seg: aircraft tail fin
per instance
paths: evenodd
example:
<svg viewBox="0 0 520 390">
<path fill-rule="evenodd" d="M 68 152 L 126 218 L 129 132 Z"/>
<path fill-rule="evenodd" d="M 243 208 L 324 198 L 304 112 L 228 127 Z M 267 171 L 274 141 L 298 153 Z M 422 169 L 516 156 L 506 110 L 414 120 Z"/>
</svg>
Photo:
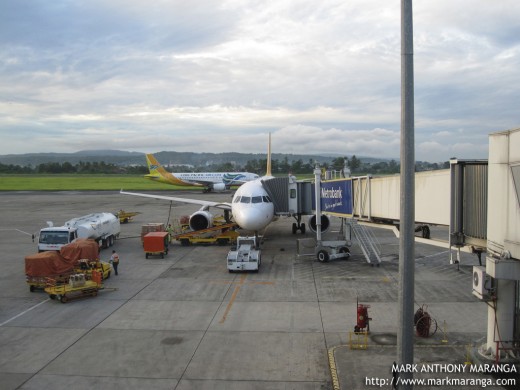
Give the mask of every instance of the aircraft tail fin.
<svg viewBox="0 0 520 390">
<path fill-rule="evenodd" d="M 146 154 L 146 159 L 149 171 L 149 175 L 145 175 L 145 178 L 159 182 L 177 185 L 189 185 L 189 184 L 178 179 L 173 175 L 166 170 L 156 159 L 153 154 Z"/>
<path fill-rule="evenodd" d="M 146 158 L 147 164 L 149 170 L 150 176 L 168 176 L 168 173 L 164 168 L 156 159 L 153 154 L 146 154 Z"/>
<path fill-rule="evenodd" d="M 266 176 L 272 176 L 271 169 L 271 133 L 269 133 L 268 144 L 267 164 L 266 172 Z"/>
<path fill-rule="evenodd" d="M 160 164 L 155 158 L 153 154 L 146 154 L 146 160 L 150 175 L 159 175 L 160 173 L 159 168 L 163 168 Z"/>
</svg>

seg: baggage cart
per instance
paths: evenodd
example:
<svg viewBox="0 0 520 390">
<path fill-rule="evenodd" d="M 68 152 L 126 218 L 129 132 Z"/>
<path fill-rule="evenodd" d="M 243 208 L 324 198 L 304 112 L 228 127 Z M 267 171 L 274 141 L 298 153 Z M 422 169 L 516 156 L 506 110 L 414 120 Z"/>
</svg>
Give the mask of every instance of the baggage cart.
<svg viewBox="0 0 520 390">
<path fill-rule="evenodd" d="M 158 232 L 151 232 L 146 234 L 143 238 L 143 245 L 146 259 L 148 259 L 150 255 L 161 256 L 162 259 L 168 252 L 169 237 L 169 233 L 164 231 Z"/>
<path fill-rule="evenodd" d="M 102 276 L 99 271 L 92 271 L 92 280 L 87 280 L 84 274 L 76 274 L 70 275 L 68 283 L 62 284 L 56 283 L 55 279 L 48 279 L 45 291 L 51 299 L 55 299 L 65 303 L 71 300 L 92 296 L 92 297 L 97 296 L 99 290 L 103 288 L 101 280 Z"/>
</svg>

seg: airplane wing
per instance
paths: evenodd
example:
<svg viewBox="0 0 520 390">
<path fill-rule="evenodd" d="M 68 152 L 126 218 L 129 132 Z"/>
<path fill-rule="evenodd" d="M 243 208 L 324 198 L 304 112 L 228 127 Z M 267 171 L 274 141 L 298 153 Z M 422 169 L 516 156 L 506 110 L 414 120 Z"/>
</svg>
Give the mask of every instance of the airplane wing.
<svg viewBox="0 0 520 390">
<path fill-rule="evenodd" d="M 212 181 L 208 181 L 202 180 L 184 179 L 185 183 L 191 185 L 205 186 L 209 187 L 214 184 L 216 183 Z"/>
<path fill-rule="evenodd" d="M 150 198 L 164 200 L 172 201 L 190 204 L 194 204 L 202 206 L 203 208 L 207 208 L 212 207 L 221 209 L 226 210 L 231 210 L 231 204 L 226 202 L 214 202 L 203 200 L 183 198 L 167 196 L 151 194 L 136 193 L 128 192 L 121 190 L 120 193 L 126 195 L 130 195 Z"/>
<path fill-rule="evenodd" d="M 227 185 L 231 185 L 236 186 L 241 185 L 251 180 L 234 179 L 232 179 L 225 183 Z"/>
<path fill-rule="evenodd" d="M 245 183 L 250 180 L 244 180 L 242 175 L 231 175 L 226 173 L 222 178 L 222 183 L 227 186 L 232 185 L 240 185 Z M 182 179 L 190 184 L 196 185 L 200 185 L 210 187 L 214 185 L 221 183 L 209 180 L 193 179 Z"/>
<path fill-rule="evenodd" d="M 189 180 L 185 179 L 186 182 L 192 185 L 197 186 L 204 186 L 210 188 L 220 185 L 223 185 L 227 187 L 232 186 L 239 186 L 247 182 L 247 180 L 234 179 L 230 180 L 223 180 L 222 182 L 218 182 L 201 180 L 197 179 L 198 180 Z"/>
</svg>

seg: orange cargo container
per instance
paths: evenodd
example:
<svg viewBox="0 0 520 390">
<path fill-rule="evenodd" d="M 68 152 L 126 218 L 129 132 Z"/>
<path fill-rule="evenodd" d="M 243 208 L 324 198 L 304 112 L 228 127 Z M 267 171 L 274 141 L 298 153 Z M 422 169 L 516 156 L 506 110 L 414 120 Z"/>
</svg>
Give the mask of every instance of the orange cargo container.
<svg viewBox="0 0 520 390">
<path fill-rule="evenodd" d="M 151 232 L 146 234 L 143 238 L 143 243 L 146 259 L 151 255 L 159 255 L 164 259 L 164 255 L 168 253 L 168 243 L 169 241 L 168 232 Z"/>
</svg>

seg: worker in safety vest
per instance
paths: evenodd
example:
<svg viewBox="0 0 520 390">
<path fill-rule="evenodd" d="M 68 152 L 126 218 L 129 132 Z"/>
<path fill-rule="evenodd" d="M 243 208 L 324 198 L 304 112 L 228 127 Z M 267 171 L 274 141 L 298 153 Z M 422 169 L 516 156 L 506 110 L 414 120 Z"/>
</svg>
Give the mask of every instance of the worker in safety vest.
<svg viewBox="0 0 520 390">
<path fill-rule="evenodd" d="M 114 249 L 110 258 L 110 262 L 112 265 L 116 276 L 117 274 L 118 276 L 118 272 L 119 256 Z"/>
<path fill-rule="evenodd" d="M 168 242 L 171 242 L 174 235 L 175 234 L 174 229 L 171 224 L 168 224 L 168 228 L 167 226 L 166 230 L 168 233 Z"/>
</svg>

